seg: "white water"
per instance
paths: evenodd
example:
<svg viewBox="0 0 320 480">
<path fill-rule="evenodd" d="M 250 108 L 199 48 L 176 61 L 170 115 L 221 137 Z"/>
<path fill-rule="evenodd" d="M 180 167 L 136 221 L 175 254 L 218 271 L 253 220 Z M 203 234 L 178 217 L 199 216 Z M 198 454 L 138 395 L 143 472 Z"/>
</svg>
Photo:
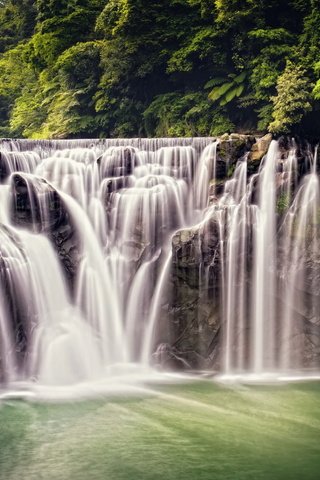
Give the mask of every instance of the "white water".
<svg viewBox="0 0 320 480">
<path fill-rule="evenodd" d="M 236 364 L 241 369 L 245 369 L 245 328 L 247 311 L 245 301 L 245 291 L 246 287 L 245 280 L 247 245 L 247 227 L 248 205 L 246 192 L 247 188 L 247 162 L 243 161 L 237 168 L 234 178 L 230 187 L 230 196 L 236 203 L 229 206 L 228 211 L 228 225 L 227 229 L 229 237 L 227 242 L 226 281 L 226 303 L 225 314 L 226 318 L 225 341 L 225 372 L 231 372 Z M 235 343 L 237 346 L 237 357 L 235 360 L 233 351 Z"/>
<path fill-rule="evenodd" d="M 276 187 L 275 182 L 276 166 L 279 159 L 278 144 L 273 140 L 261 169 L 259 177 L 259 201 L 255 219 L 253 249 L 254 253 L 253 278 L 253 294 L 251 316 L 251 322 L 253 329 L 252 343 L 253 373 L 259 374 L 266 370 L 273 370 L 275 367 L 274 363 L 275 355 L 275 306 L 276 250 L 276 219 L 275 215 L 276 205 Z"/>
<path fill-rule="evenodd" d="M 306 301 L 301 285 L 307 283 L 310 261 L 314 266 L 319 244 L 318 239 L 319 183 L 316 167 L 316 155 L 309 175 L 299 182 L 296 146 L 292 146 L 287 159 L 282 159 L 277 142 L 273 142 L 257 174 L 248 178 L 248 158 L 240 159 L 232 178 L 227 180 L 222 195 L 216 188 L 217 151 L 219 143 L 206 139 L 131 140 L 40 142 L 2 142 L 1 156 L 7 173 L 0 191 L 1 263 L 0 340 L 0 367 L 6 382 L 34 380 L 47 385 L 68 385 L 103 378 L 118 369 L 135 363 L 147 368 L 157 347 L 157 324 L 162 321 L 162 306 L 166 301 L 171 269 L 171 237 L 176 230 L 197 224 L 205 239 L 208 221 L 214 220 L 218 225 L 220 260 L 220 313 L 222 321 L 222 352 L 219 368 L 228 375 L 250 373 L 256 376 L 304 368 L 303 355 L 306 347 L 301 318 Z M 52 204 L 57 201 L 55 195 L 59 198 L 74 229 L 78 244 L 78 260 L 73 289 L 69 285 L 53 244 L 49 241 L 52 224 Z M 30 208 L 30 219 L 24 223 L 25 230 L 12 223 L 9 206 L 19 192 L 27 195 Z M 215 265 L 213 257 L 206 265 L 199 264 L 199 288 L 208 288 L 210 271 Z M 277 209 L 280 196 L 288 208 L 282 226 L 278 225 Z M 313 298 L 308 309 L 314 312 L 311 322 L 317 326 L 319 305 Z M 280 255 L 280 245 L 285 253 Z M 280 287 L 282 302 L 278 297 Z"/>
<path fill-rule="evenodd" d="M 42 384 L 64 385 L 102 378 L 119 366 L 134 362 L 148 365 L 156 340 L 154 336 L 161 296 L 165 294 L 165 285 L 170 267 L 170 236 L 176 229 L 194 221 L 193 193 L 196 165 L 201 175 L 199 156 L 210 139 L 190 139 L 174 141 L 164 139 L 159 141 L 99 142 L 62 142 L 66 148 L 61 148 L 61 143 L 2 142 L 2 158 L 6 173 L 5 185 L 1 186 L 1 223 L 9 226 L 21 250 L 13 242 L 8 235 L 5 236 L 7 249 L 14 250 L 14 260 L 6 268 L 12 290 L 19 292 L 19 307 L 16 313 L 10 312 L 5 303 L 1 303 L 0 332 L 2 356 L 2 365 L 7 381 L 33 379 Z M 62 267 L 50 241 L 51 209 L 54 198 L 54 188 L 74 229 L 80 250 L 73 291 L 68 287 Z M 13 224 L 10 218 L 11 201 L 18 202 L 15 208 L 19 208 L 19 194 L 24 195 L 24 203 L 28 205 L 29 218 L 23 217 L 26 231 Z M 19 327 L 23 333 L 24 352 L 15 353 L 15 330 Z M 2 246 L 1 255 L 8 264 L 6 249 Z M 22 312 L 29 303 L 30 307 L 25 319 Z M 32 147 L 30 152 L 18 151 L 24 147 Z M 14 295 L 11 302 L 18 302 Z"/>
<path fill-rule="evenodd" d="M 319 370 L 320 364 L 308 361 L 310 343 L 319 344 L 319 292 L 318 283 L 320 271 L 319 245 L 319 178 L 316 172 L 317 150 L 304 167 L 311 173 L 299 180 L 298 163 L 295 143 L 290 149 L 287 158 L 283 159 L 277 142 L 273 141 L 258 173 L 247 180 L 247 163 L 246 158 L 239 162 L 232 179 L 226 182 L 224 192 L 213 204 L 207 212 L 201 228 L 205 233 L 208 220 L 214 218 L 218 224 L 220 259 L 220 315 L 223 320 L 221 368 L 226 378 L 241 378 L 250 374 L 251 378 L 278 378 L 284 375 L 295 376 L 305 368 Z M 279 210 L 283 217 L 281 221 Z"/>
</svg>

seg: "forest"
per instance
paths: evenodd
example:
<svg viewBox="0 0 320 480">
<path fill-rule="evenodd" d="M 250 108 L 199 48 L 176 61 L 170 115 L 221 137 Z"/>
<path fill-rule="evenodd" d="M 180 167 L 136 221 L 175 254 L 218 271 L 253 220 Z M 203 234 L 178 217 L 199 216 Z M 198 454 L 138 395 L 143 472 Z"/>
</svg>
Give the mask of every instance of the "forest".
<svg viewBox="0 0 320 480">
<path fill-rule="evenodd" d="M 167 136 L 216 136 L 226 132 L 290 134 L 316 138 L 320 132 L 320 0 L 38 0 L 1 0 L 0 5 L 0 136 L 37 139 L 45 138 Z"/>
</svg>

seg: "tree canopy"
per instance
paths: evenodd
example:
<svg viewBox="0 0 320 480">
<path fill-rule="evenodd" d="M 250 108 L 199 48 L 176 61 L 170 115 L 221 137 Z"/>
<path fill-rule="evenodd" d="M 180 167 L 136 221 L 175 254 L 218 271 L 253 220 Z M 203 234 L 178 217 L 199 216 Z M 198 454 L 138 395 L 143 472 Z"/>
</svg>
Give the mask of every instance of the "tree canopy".
<svg viewBox="0 0 320 480">
<path fill-rule="evenodd" d="M 234 130 L 243 132 L 304 133 L 316 136 L 320 133 L 319 107 L 320 103 L 320 0 L 35 0 L 1 0 L 0 5 L 0 136 L 46 138 L 128 136 L 185 136 L 216 135 Z"/>
</svg>

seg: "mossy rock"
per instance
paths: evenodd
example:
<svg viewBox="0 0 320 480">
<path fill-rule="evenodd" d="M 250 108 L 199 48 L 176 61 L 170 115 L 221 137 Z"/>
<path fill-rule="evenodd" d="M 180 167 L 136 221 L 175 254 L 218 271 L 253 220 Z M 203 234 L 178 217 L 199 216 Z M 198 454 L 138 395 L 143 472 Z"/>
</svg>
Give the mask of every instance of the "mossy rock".
<svg viewBox="0 0 320 480">
<path fill-rule="evenodd" d="M 228 166 L 236 164 L 241 157 L 251 150 L 252 146 L 255 142 L 255 138 L 251 136 L 244 135 L 238 134 L 232 134 L 227 138 L 224 136 L 220 137 L 220 142 L 217 148 L 218 159 L 226 164 L 226 171 L 225 175 L 227 175 L 228 170 Z"/>
</svg>

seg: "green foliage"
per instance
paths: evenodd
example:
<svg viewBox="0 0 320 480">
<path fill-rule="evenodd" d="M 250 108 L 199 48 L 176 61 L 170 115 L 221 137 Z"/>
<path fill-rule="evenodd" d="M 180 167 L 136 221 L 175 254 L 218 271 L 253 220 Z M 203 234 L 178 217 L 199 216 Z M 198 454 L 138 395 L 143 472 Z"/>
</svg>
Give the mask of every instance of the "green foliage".
<svg viewBox="0 0 320 480">
<path fill-rule="evenodd" d="M 275 133 L 294 131 L 302 120 L 316 114 L 320 107 L 320 11 L 317 0 L 143 0 L 4 0 L 0 4 L 0 135 L 39 138 L 90 136 L 217 135 L 237 129 L 244 131 L 266 131 L 268 127 Z"/>
<path fill-rule="evenodd" d="M 211 91 L 208 96 L 210 100 L 214 101 L 219 101 L 220 106 L 223 106 L 230 102 L 236 98 L 241 96 L 245 89 L 246 85 L 245 80 L 246 82 L 247 72 L 244 71 L 238 75 L 234 74 L 229 74 L 229 82 L 218 78 L 210 80 L 205 86 L 205 88 L 209 88 L 215 85 L 215 87 Z"/>
<path fill-rule="evenodd" d="M 259 131 L 264 131 L 268 130 L 268 125 L 272 122 L 273 118 L 272 113 L 273 115 L 273 105 L 268 103 L 257 110 L 258 116 L 258 124 L 257 124 Z"/>
<path fill-rule="evenodd" d="M 179 72 L 191 72 L 200 60 L 207 58 L 209 56 L 214 57 L 216 61 L 218 61 L 219 53 L 218 44 L 216 46 L 217 34 L 211 25 L 205 27 L 198 31 L 196 31 L 192 37 L 188 39 L 183 47 L 173 52 L 171 57 L 168 62 L 167 73 Z M 223 53 L 221 51 L 219 55 L 223 57 Z"/>
<path fill-rule="evenodd" d="M 279 215 L 283 215 L 288 209 L 290 205 L 290 196 L 286 193 L 281 193 L 277 199 L 276 210 Z"/>
<path fill-rule="evenodd" d="M 288 60 L 285 70 L 278 80 L 277 85 L 277 96 L 272 97 L 273 105 L 274 105 L 273 114 L 274 121 L 269 124 L 269 131 L 273 133 L 289 133 L 293 126 L 298 124 L 306 113 L 312 109 L 311 102 L 311 93 L 312 85 L 309 80 L 304 69 L 300 66 L 292 63 Z"/>
<path fill-rule="evenodd" d="M 26 87 L 23 91 L 21 96 L 17 99 L 13 108 L 10 120 L 10 126 L 14 136 L 21 137 L 34 138 L 34 134 L 42 128 L 42 125 L 46 118 L 46 112 L 41 109 L 41 106 L 43 98 L 38 90 L 39 89 Z"/>
<path fill-rule="evenodd" d="M 229 133 L 234 132 L 236 128 L 235 124 L 231 121 L 227 113 L 221 108 L 216 108 L 212 114 L 210 134 L 212 136 L 216 136 L 221 135 L 225 133 Z"/>
<path fill-rule="evenodd" d="M 320 61 L 315 63 L 314 68 L 315 73 L 318 79 L 317 80 L 313 90 L 313 95 L 316 100 L 320 100 L 320 65 Z"/>
<path fill-rule="evenodd" d="M 276 43 L 292 43 L 294 40 L 294 35 L 289 33 L 286 29 L 282 28 L 276 28 L 260 29 L 262 28 L 253 30 L 248 33 L 249 38 L 252 38 L 259 41 L 262 44 L 267 43 L 265 44 Z"/>
<path fill-rule="evenodd" d="M 34 1 L 30 0 L 14 0 L 10 1 L 2 1 L 0 4 L 0 53 L 13 47 L 33 34 L 35 23 L 35 19 L 36 11 Z"/>
<path fill-rule="evenodd" d="M 113 37 L 120 31 L 125 28 L 126 25 L 130 25 L 130 14 L 132 11 L 132 6 L 128 0 L 110 0 L 105 6 L 103 10 L 98 18 L 96 23 L 96 27 L 97 31 L 101 31 L 102 33 L 106 33 L 109 37 Z"/>
<path fill-rule="evenodd" d="M 169 93 L 157 97 L 150 105 L 143 115 L 146 130 L 147 134 L 151 136 L 155 134 L 158 136 L 199 136 L 206 135 L 211 131 L 212 125 L 212 117 L 213 113 L 204 95 L 197 93 L 190 93 L 186 94 L 180 93 Z"/>
<path fill-rule="evenodd" d="M 228 178 L 232 178 L 233 175 L 235 171 L 236 167 L 236 165 L 234 164 L 229 166 L 228 167 L 227 172 L 227 176 Z"/>
</svg>

